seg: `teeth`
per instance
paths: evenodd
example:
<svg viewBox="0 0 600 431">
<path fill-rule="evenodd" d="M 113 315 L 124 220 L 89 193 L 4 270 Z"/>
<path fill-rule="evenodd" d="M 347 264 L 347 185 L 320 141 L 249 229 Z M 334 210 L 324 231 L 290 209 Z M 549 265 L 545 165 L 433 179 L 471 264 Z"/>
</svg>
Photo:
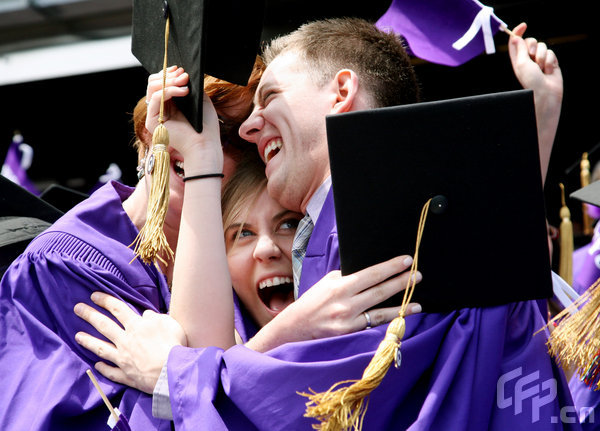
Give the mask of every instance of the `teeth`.
<svg viewBox="0 0 600 431">
<path fill-rule="evenodd" d="M 276 286 L 287 283 L 291 283 L 293 280 L 289 277 L 275 277 L 268 279 L 264 280 L 259 283 L 259 289 L 263 289 L 267 287 Z"/>
<path fill-rule="evenodd" d="M 177 171 L 177 175 L 183 178 L 184 176 L 184 162 L 179 160 L 178 160 L 176 161 L 175 161 L 174 165 L 180 169 L 182 171 Z"/>
<path fill-rule="evenodd" d="M 276 139 L 266 146 L 264 150 L 264 159 L 267 163 L 270 159 L 270 154 L 273 150 L 282 148 L 282 140 L 280 139 Z"/>
</svg>

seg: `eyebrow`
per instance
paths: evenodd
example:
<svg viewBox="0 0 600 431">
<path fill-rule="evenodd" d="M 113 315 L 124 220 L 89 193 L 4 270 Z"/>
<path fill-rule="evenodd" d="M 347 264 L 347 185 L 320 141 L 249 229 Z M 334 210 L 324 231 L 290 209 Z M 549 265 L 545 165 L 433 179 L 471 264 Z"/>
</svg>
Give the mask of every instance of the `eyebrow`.
<svg viewBox="0 0 600 431">
<path fill-rule="evenodd" d="M 274 221 L 282 218 L 288 214 L 292 215 L 299 214 L 295 212 L 290 210 L 285 209 L 275 215 L 272 219 Z"/>
<path fill-rule="evenodd" d="M 233 223 L 224 231 L 227 232 L 228 232 L 233 229 L 237 230 L 241 228 L 239 227 L 247 227 L 252 228 L 252 225 L 248 223 L 236 222 L 238 223 Z"/>
</svg>

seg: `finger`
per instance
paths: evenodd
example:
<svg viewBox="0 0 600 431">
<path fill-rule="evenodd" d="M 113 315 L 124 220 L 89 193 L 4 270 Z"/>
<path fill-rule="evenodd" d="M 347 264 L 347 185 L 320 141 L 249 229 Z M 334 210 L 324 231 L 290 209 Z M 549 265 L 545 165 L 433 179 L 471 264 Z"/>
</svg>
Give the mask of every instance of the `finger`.
<svg viewBox="0 0 600 431">
<path fill-rule="evenodd" d="M 421 313 L 423 311 L 421 305 L 417 303 L 409 303 L 407 306 L 406 310 L 406 314 L 407 316 L 409 315 Z"/>
<path fill-rule="evenodd" d="M 186 72 L 171 76 L 169 74 L 165 82 L 165 87 L 180 86 L 186 85 L 189 81 L 189 76 Z M 161 79 L 149 81 L 147 88 L 147 95 L 153 95 L 154 93 L 162 91 L 163 81 L 162 76 Z"/>
<path fill-rule="evenodd" d="M 540 42 L 537 47 L 535 60 L 538 65 L 539 65 L 540 69 L 544 70 L 548 49 L 546 44 L 542 42 Z"/>
<path fill-rule="evenodd" d="M 183 68 L 174 65 L 167 68 L 167 75 L 173 76 L 179 74 L 183 72 Z M 163 72 L 162 70 L 160 71 L 149 75 L 148 80 L 149 83 L 155 81 L 161 81 L 163 78 Z"/>
<path fill-rule="evenodd" d="M 133 380 L 128 377 L 120 368 L 111 366 L 105 363 L 101 362 L 97 362 L 94 367 L 97 371 L 105 377 L 112 381 L 125 385 L 129 386 L 134 387 Z"/>
<path fill-rule="evenodd" d="M 515 36 L 517 36 L 522 37 L 525 32 L 527 28 L 527 24 L 523 22 L 516 26 L 512 31 Z"/>
<path fill-rule="evenodd" d="M 371 309 L 367 311 L 362 312 L 357 318 L 357 330 L 367 329 L 391 322 L 394 318 L 399 317 L 400 306 L 392 307 Z"/>
<path fill-rule="evenodd" d="M 74 311 L 76 315 L 84 320 L 95 328 L 99 333 L 103 335 L 116 345 L 120 337 L 124 331 L 117 323 L 107 316 L 90 306 L 84 303 L 79 303 L 74 306 Z"/>
<path fill-rule="evenodd" d="M 559 67 L 558 60 L 553 50 L 548 50 L 548 52 L 546 56 L 546 61 L 544 67 L 544 73 L 549 74 L 549 75 L 553 74 L 555 70 L 560 68 Z"/>
<path fill-rule="evenodd" d="M 79 332 L 75 334 L 75 341 L 83 347 L 103 359 L 118 364 L 118 351 L 114 345 L 84 332 Z"/>
<path fill-rule="evenodd" d="M 158 116 L 160 112 L 160 106 L 162 99 L 162 94 L 163 94 L 162 90 L 153 93 L 149 98 L 149 101 L 147 109 L 147 119 L 146 126 L 148 130 L 153 131 L 156 124 L 153 125 L 153 122 Z M 164 94 L 164 101 L 167 102 L 175 97 L 181 97 L 185 96 L 189 93 L 189 89 L 186 85 L 181 87 L 166 87 Z"/>
<path fill-rule="evenodd" d="M 91 296 L 92 301 L 97 305 L 103 308 L 109 312 L 126 328 L 134 321 L 140 318 L 140 315 L 129 307 L 125 302 L 110 295 L 100 292 L 94 292 Z"/>
<path fill-rule="evenodd" d="M 411 275 L 409 272 L 405 272 L 395 277 L 387 280 L 362 292 L 355 297 L 356 305 L 362 310 L 368 309 L 376 306 L 402 291 L 408 286 Z M 419 283 L 422 279 L 422 274 L 417 271 L 414 276 L 415 283 Z M 398 298 L 398 305 L 402 301 Z"/>
<path fill-rule="evenodd" d="M 404 255 L 405 256 L 400 256 L 364 269 L 346 277 L 346 279 L 349 284 L 348 287 L 351 294 L 356 294 L 364 290 L 377 285 L 397 274 L 404 272 L 409 268 L 413 261 L 412 257 Z"/>
<path fill-rule="evenodd" d="M 389 323 L 399 315 L 402 306 L 397 306 L 395 307 L 375 308 L 367 311 L 371 322 L 371 327 L 373 327 Z M 422 312 L 422 308 L 420 304 L 416 303 L 411 303 L 407 305 L 406 316 Z M 362 328 L 366 328 L 367 324 L 366 317 L 363 312 L 357 317 L 358 325 L 362 325 Z"/>
<path fill-rule="evenodd" d="M 526 38 L 525 41 L 528 51 L 529 55 L 531 58 L 535 58 L 538 44 L 537 40 L 534 38 Z"/>
</svg>

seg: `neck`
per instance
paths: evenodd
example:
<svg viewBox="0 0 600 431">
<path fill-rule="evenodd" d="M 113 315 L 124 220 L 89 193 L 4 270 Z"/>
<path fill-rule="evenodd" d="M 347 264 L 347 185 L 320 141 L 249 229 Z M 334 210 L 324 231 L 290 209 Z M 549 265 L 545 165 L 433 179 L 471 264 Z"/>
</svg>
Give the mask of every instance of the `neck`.
<svg viewBox="0 0 600 431">
<path fill-rule="evenodd" d="M 142 179 L 137 185 L 133 192 L 122 204 L 125 212 L 139 231 L 143 227 L 146 220 L 146 214 L 149 194 L 146 182 Z M 164 229 L 167 241 L 169 244 L 172 250 L 176 250 L 177 242 L 177 232 L 175 232 L 165 223 Z M 169 285 L 171 284 L 173 271 L 173 262 L 169 262 L 169 264 L 165 266 L 162 262 L 158 261 L 158 265 L 161 271 L 167 278 Z"/>
</svg>

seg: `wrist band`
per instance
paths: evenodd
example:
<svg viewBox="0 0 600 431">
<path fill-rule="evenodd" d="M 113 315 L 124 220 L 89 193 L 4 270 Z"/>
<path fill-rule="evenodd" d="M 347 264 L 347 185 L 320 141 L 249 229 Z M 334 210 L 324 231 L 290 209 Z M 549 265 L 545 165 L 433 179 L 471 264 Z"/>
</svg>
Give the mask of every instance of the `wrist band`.
<svg viewBox="0 0 600 431">
<path fill-rule="evenodd" d="M 185 182 L 191 180 L 208 178 L 217 177 L 223 178 L 225 174 L 221 173 L 210 173 L 212 174 L 207 174 L 199 175 L 184 177 L 183 180 Z"/>
</svg>

